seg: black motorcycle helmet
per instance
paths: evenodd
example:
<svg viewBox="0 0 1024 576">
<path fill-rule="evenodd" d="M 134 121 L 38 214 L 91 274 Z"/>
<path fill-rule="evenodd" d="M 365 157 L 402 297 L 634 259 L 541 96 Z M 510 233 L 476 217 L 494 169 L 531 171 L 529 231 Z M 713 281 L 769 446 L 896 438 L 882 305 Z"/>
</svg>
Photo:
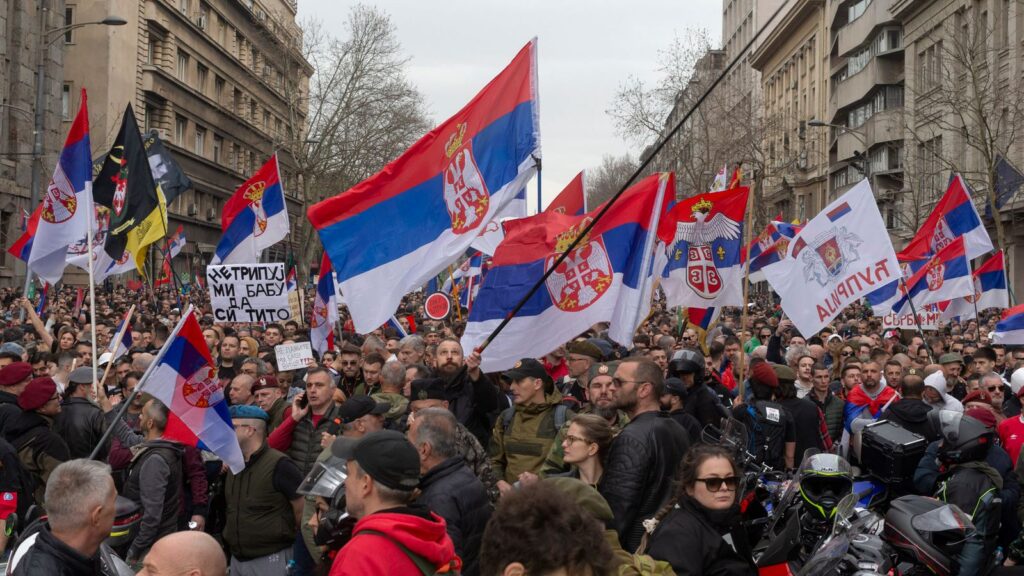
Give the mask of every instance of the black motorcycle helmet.
<svg viewBox="0 0 1024 576">
<path fill-rule="evenodd" d="M 806 457 L 799 472 L 799 487 L 807 512 L 818 520 L 827 521 L 833 518 L 836 507 L 843 498 L 852 492 L 853 486 L 852 468 L 846 460 L 836 454 L 821 453 Z"/>
<path fill-rule="evenodd" d="M 683 349 L 675 352 L 670 360 L 668 364 L 668 375 L 671 377 L 678 377 L 683 374 L 693 374 L 694 381 L 694 385 L 701 385 L 703 382 L 705 367 L 705 357 L 699 352 L 692 349 Z"/>
<path fill-rule="evenodd" d="M 958 412 L 946 410 L 936 410 L 929 413 L 930 422 L 934 428 L 940 432 L 941 440 L 938 457 L 944 464 L 949 465 L 985 460 L 988 451 L 994 440 L 993 431 L 980 421 L 976 419 Z"/>
<path fill-rule="evenodd" d="M 884 520 L 883 539 L 904 555 L 910 557 L 918 564 L 928 568 L 933 573 L 940 576 L 952 575 L 957 572 L 956 560 L 969 533 L 974 530 L 969 518 L 955 506 L 930 497 L 909 495 L 893 500 Z"/>
</svg>

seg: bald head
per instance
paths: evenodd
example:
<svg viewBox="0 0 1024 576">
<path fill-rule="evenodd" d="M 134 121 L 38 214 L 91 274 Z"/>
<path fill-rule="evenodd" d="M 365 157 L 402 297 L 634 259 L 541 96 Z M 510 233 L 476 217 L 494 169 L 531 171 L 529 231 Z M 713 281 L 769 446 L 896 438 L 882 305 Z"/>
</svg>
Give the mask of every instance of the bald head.
<svg viewBox="0 0 1024 576">
<path fill-rule="evenodd" d="M 146 371 L 146 370 L 155 358 L 155 356 L 149 353 L 140 353 L 135 355 L 132 361 L 132 371 L 142 373 Z"/>
<path fill-rule="evenodd" d="M 226 558 L 216 540 L 208 534 L 198 531 L 183 531 L 173 533 L 158 540 L 146 556 L 140 576 L 153 576 L 171 574 L 186 576 L 225 576 L 227 569 Z"/>
</svg>

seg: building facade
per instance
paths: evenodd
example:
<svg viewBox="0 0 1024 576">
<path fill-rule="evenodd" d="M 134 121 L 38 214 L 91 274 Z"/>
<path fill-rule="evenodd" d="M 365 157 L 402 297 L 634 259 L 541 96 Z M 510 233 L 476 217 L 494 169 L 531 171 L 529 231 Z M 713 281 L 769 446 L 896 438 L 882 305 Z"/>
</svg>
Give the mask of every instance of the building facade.
<svg viewBox="0 0 1024 576">
<path fill-rule="evenodd" d="M 23 215 L 32 212 L 31 195 L 33 163 L 38 160 L 40 196 L 48 183 L 65 135 L 61 120 L 63 112 L 62 83 L 64 72 L 64 36 L 58 29 L 65 24 L 65 6 L 63 0 L 0 0 L 0 95 L 0 286 L 19 286 L 23 284 L 26 268 L 22 262 L 5 251 L 23 233 Z M 37 89 L 37 70 L 42 65 L 43 110 L 42 153 L 38 159 L 34 155 Z"/>
<path fill-rule="evenodd" d="M 269 261 L 283 261 L 300 235 L 305 222 L 296 165 L 288 151 L 304 144 L 308 88 L 312 68 L 302 55 L 302 33 L 296 24 L 296 0 L 107 0 L 100 2 L 67 3 L 72 19 L 89 21 L 114 12 L 129 21 L 115 32 L 99 28 L 81 28 L 67 47 L 63 92 L 75 94 L 82 86 L 88 90 L 94 154 L 105 152 L 116 135 L 125 106 L 131 103 L 142 131 L 156 130 L 194 186 L 168 206 L 169 233 L 182 224 L 189 242 L 175 265 L 178 274 L 206 265 L 221 235 L 220 211 L 235 190 L 277 150 L 293 236 L 268 251 Z"/>
</svg>

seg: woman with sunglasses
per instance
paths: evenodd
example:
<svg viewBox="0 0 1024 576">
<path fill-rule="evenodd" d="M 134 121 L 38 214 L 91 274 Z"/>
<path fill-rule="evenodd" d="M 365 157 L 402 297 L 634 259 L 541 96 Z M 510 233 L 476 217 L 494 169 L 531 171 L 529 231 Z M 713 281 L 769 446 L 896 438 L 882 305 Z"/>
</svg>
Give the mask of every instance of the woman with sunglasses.
<svg viewBox="0 0 1024 576">
<path fill-rule="evenodd" d="M 568 476 L 580 479 L 589 485 L 596 487 L 603 473 L 603 463 L 614 437 L 611 425 L 601 416 L 594 414 L 581 414 L 570 419 L 568 429 L 562 441 L 562 447 L 564 451 L 564 462 L 572 466 Z"/>
<path fill-rule="evenodd" d="M 739 525 L 737 493 L 739 471 L 729 452 L 719 446 L 702 444 L 691 448 L 681 466 L 679 491 L 655 517 L 650 533 L 646 553 L 656 559 L 669 562 L 676 573 L 696 576 L 705 575 L 753 575 L 757 573 L 750 554 L 744 531 Z"/>
</svg>

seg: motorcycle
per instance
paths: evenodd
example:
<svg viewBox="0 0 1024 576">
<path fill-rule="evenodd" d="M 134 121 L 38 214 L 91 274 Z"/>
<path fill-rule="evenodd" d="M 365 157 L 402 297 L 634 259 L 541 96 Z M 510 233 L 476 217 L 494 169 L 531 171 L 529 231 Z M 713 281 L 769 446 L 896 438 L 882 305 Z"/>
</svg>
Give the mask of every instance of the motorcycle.
<svg viewBox="0 0 1024 576">
<path fill-rule="evenodd" d="M 879 534 L 882 521 L 881 517 L 873 512 L 866 510 L 857 511 L 856 505 L 863 495 L 855 492 L 844 497 L 836 507 L 835 520 L 832 531 L 811 555 L 797 573 L 798 576 L 828 576 L 837 575 L 868 576 L 880 576 L 893 573 L 895 553 Z"/>
</svg>

